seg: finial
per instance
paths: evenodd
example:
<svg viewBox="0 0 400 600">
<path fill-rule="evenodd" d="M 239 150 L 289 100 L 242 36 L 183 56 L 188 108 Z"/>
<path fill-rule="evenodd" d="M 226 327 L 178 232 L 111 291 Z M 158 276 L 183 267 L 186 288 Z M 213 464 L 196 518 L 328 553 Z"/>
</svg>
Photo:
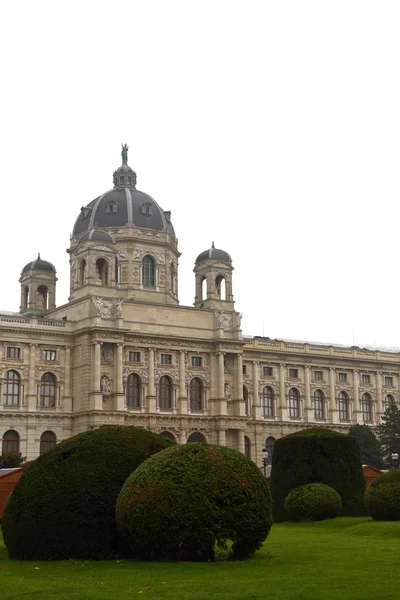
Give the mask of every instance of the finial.
<svg viewBox="0 0 400 600">
<path fill-rule="evenodd" d="M 40 253 L 38 253 L 38 258 L 37 256 L 38 260 L 40 260 L 41 256 L 40 258 Z"/>
<path fill-rule="evenodd" d="M 121 155 L 122 157 L 123 164 L 125 164 L 126 166 L 128 159 L 128 152 L 129 148 L 127 144 L 121 143 L 122 149 Z"/>
<path fill-rule="evenodd" d="M 216 248 L 215 247 L 214 242 L 212 242 L 212 249 Z"/>
</svg>

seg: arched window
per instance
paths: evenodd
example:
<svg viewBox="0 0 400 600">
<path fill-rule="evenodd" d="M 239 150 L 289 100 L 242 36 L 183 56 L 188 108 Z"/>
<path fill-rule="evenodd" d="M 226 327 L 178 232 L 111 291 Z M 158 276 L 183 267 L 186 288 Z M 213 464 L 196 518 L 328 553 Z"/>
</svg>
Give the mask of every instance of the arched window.
<svg viewBox="0 0 400 600">
<path fill-rule="evenodd" d="M 218 275 L 215 282 L 216 288 L 216 292 L 217 298 L 221 299 L 222 300 L 226 300 L 226 281 L 224 276 L 222 275 Z"/>
<path fill-rule="evenodd" d="M 248 389 L 244 384 L 243 387 L 243 398 L 245 405 L 245 414 L 248 416 L 250 414 L 249 397 Z"/>
<path fill-rule="evenodd" d="M 41 377 L 40 394 L 40 406 L 47 408 L 54 408 L 56 404 L 56 381 L 54 375 L 51 373 L 46 373 Z"/>
<path fill-rule="evenodd" d="M 107 261 L 103 258 L 99 258 L 96 262 L 96 276 L 97 280 L 101 285 L 106 286 L 108 285 L 108 265 Z"/>
<path fill-rule="evenodd" d="M 265 445 L 265 447 L 268 453 L 267 464 L 270 465 L 272 464 L 273 450 L 274 444 L 276 440 L 273 436 L 269 436 L 266 440 Z"/>
<path fill-rule="evenodd" d="M 314 395 L 314 418 L 318 420 L 319 419 L 323 419 L 324 417 L 324 395 L 322 391 L 320 390 L 315 390 Z"/>
<path fill-rule="evenodd" d="M 202 410 L 202 396 L 203 388 L 201 380 L 198 378 L 193 378 L 190 383 L 190 408 L 192 412 L 197 412 Z"/>
<path fill-rule="evenodd" d="M 176 440 L 174 435 L 169 431 L 163 431 L 158 435 L 160 435 L 169 439 L 170 439 L 175 442 Z"/>
<path fill-rule="evenodd" d="M 80 264 L 79 275 L 79 282 L 81 286 L 84 286 L 86 282 L 86 261 L 84 260 L 82 260 Z"/>
<path fill-rule="evenodd" d="M 390 394 L 389 394 L 385 396 L 384 403 L 383 407 L 385 412 L 393 403 L 394 405 L 394 397 Z"/>
<path fill-rule="evenodd" d="M 19 374 L 15 371 L 11 370 L 6 372 L 3 382 L 3 400 L 2 402 L 4 406 L 19 406 L 19 401 L 20 379 Z"/>
<path fill-rule="evenodd" d="M 195 432 L 191 434 L 187 440 L 187 443 L 206 443 L 206 439 L 205 439 L 204 435 L 199 432 Z"/>
<path fill-rule="evenodd" d="M 147 255 L 143 257 L 142 276 L 142 281 L 144 286 L 155 286 L 155 262 L 152 256 Z"/>
<path fill-rule="evenodd" d="M 201 300 L 203 300 L 207 299 L 207 281 L 206 277 L 203 277 L 201 281 Z"/>
<path fill-rule="evenodd" d="M 41 435 L 40 442 L 40 455 L 41 455 L 49 449 L 55 446 L 56 444 L 56 435 L 51 431 L 46 431 Z"/>
<path fill-rule="evenodd" d="M 251 458 L 251 442 L 249 437 L 248 436 L 244 436 L 244 453 L 247 457 Z"/>
<path fill-rule="evenodd" d="M 38 310 L 47 310 L 49 306 L 49 291 L 47 287 L 43 285 L 42 285 L 38 287 L 37 292 L 37 306 Z"/>
<path fill-rule="evenodd" d="M 262 401 L 262 417 L 274 417 L 274 393 L 271 387 L 267 386 L 263 388 Z"/>
<path fill-rule="evenodd" d="M 127 377 L 126 388 L 126 404 L 128 409 L 136 409 L 140 408 L 141 387 L 141 383 L 138 375 L 132 373 Z"/>
<path fill-rule="evenodd" d="M 19 434 L 14 430 L 9 430 L 3 435 L 2 446 L 2 456 L 18 455 L 20 451 L 19 449 L 20 441 Z"/>
<path fill-rule="evenodd" d="M 300 408 L 299 393 L 297 389 L 292 387 L 289 391 L 289 417 L 292 418 L 299 418 L 300 416 Z"/>
<path fill-rule="evenodd" d="M 172 384 L 171 379 L 167 376 L 162 376 L 159 381 L 158 394 L 158 405 L 161 410 L 166 410 L 172 409 Z"/>
<path fill-rule="evenodd" d="M 362 396 L 362 402 L 361 400 L 362 407 L 362 411 L 363 421 L 370 422 L 372 421 L 372 400 L 370 394 L 366 393 L 365 392 Z"/>
<path fill-rule="evenodd" d="M 27 309 L 29 305 L 29 290 L 28 286 L 25 286 L 24 290 L 23 307 L 25 309 Z"/>
<path fill-rule="evenodd" d="M 339 420 L 345 420 L 345 421 L 349 420 L 349 409 L 348 396 L 347 396 L 346 392 L 341 391 L 338 395 L 338 404 Z"/>
</svg>

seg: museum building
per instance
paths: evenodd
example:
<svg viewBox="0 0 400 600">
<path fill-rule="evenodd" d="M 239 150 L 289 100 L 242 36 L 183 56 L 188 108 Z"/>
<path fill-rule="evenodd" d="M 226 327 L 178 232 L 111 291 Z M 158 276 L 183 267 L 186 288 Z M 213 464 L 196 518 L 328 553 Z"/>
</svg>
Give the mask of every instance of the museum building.
<svg viewBox="0 0 400 600">
<path fill-rule="evenodd" d="M 195 306 L 179 306 L 179 249 L 169 210 L 165 212 L 151 196 L 136 189 L 136 174 L 128 164 L 126 144 L 122 151 L 122 165 L 113 173 L 113 188 L 82 207 L 74 225 L 70 243 L 70 296 L 67 304 L 56 307 L 56 270 L 53 264 L 39 257 L 25 265 L 20 276 L 21 302 L 19 313 L 0 312 L 0 372 L 2 393 L 0 408 L 0 441 L 3 455 L 20 453 L 30 461 L 55 444 L 82 431 L 115 424 L 144 427 L 180 442 L 197 441 L 226 445 L 243 452 L 261 466 L 264 446 L 272 458 L 273 444 L 277 438 L 303 428 L 318 425 L 345 432 L 354 422 L 376 426 L 387 405 L 399 399 L 400 353 L 381 350 L 242 336 L 240 313 L 235 310 L 233 291 L 233 267 L 230 253 L 212 246 L 199 254 L 194 264 Z"/>
</svg>

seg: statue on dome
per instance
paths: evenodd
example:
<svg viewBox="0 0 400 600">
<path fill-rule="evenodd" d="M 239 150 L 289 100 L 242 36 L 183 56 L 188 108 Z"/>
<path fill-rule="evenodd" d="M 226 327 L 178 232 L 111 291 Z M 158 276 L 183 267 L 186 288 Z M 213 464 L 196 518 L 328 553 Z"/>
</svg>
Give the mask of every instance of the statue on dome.
<svg viewBox="0 0 400 600">
<path fill-rule="evenodd" d="M 126 144 L 121 144 L 122 148 L 122 152 L 121 152 L 123 163 L 123 164 L 127 164 L 128 156 L 128 150 L 129 148 L 127 144 L 125 143 Z"/>
</svg>

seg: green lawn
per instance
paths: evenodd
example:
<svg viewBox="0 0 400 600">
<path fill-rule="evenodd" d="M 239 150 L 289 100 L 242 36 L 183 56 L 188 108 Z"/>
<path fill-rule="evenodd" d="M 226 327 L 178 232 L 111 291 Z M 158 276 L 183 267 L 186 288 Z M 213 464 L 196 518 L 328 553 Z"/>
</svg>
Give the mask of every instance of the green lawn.
<svg viewBox="0 0 400 600">
<path fill-rule="evenodd" d="M 286 523 L 274 525 L 263 549 L 251 560 L 243 562 L 217 562 L 212 564 L 192 563 L 140 563 L 132 561 L 108 561 L 100 562 L 80 561 L 46 562 L 35 561 L 29 562 L 9 561 L 5 547 L 0 537 L 0 599 L 5 600 L 18 598 L 67 600 L 74 599 L 116 600 L 140 597 L 176 600 L 219 599 L 318 600 L 324 599 L 347 600 L 382 600 L 398 598 L 400 593 L 400 522 L 376 522 L 366 518 L 345 518 L 309 524 Z"/>
</svg>

